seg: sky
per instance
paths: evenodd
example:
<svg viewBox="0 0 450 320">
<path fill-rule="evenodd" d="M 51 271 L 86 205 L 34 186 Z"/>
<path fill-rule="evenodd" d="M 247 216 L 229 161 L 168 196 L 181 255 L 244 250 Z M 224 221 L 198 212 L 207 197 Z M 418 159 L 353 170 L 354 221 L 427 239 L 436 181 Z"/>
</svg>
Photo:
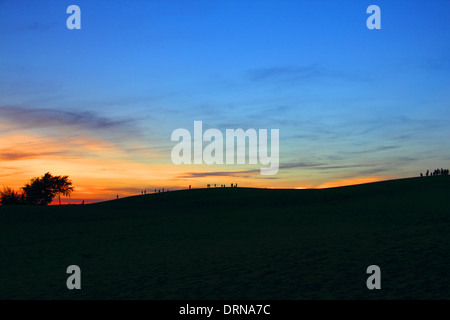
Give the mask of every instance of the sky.
<svg viewBox="0 0 450 320">
<path fill-rule="evenodd" d="M 450 1 L 314 0 L 245 0 L 55 1 L 34 1 L 0 0 L 0 185 L 18 189 L 31 179 L 49 172 L 55 175 L 68 175 L 76 188 L 68 202 L 93 202 L 163 189 L 172 190 L 235 183 L 239 186 L 277 188 L 320 188 L 415 176 L 429 169 L 449 167 L 450 153 L 449 99 L 450 95 Z M 225 133 L 225 129 L 279 129 L 279 170 L 276 175 L 262 176 L 259 172 L 260 164 L 187 164 L 175 165 L 171 158 L 172 148 L 178 143 L 171 140 L 171 133 L 179 127 L 192 132 L 195 120 L 203 122 L 204 129 L 215 128 Z M 74 4 L 81 8 L 81 30 L 69 30 L 66 25 L 67 7 Z M 381 29 L 369 30 L 366 25 L 368 5 L 379 5 L 381 12 Z"/>
</svg>

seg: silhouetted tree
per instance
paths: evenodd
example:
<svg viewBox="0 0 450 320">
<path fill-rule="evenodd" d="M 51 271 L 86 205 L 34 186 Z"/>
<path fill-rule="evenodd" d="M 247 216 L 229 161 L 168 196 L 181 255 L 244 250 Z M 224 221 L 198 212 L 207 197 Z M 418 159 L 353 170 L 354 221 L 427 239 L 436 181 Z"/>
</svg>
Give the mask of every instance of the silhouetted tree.
<svg viewBox="0 0 450 320">
<path fill-rule="evenodd" d="M 74 188 L 72 185 L 72 183 L 68 178 L 68 176 L 55 176 L 53 177 L 54 185 L 54 191 L 56 196 L 58 196 L 59 204 L 60 206 L 61 204 L 60 197 L 63 196 L 70 197 L 71 193 L 73 192 Z"/>
<path fill-rule="evenodd" d="M 60 205 L 60 199 L 61 195 L 68 196 L 72 193 L 73 189 L 72 182 L 68 180 L 68 176 L 53 176 L 48 172 L 41 177 L 34 178 L 29 181 L 23 188 L 25 200 L 28 204 L 37 205 L 48 205 L 58 195 Z"/>
</svg>

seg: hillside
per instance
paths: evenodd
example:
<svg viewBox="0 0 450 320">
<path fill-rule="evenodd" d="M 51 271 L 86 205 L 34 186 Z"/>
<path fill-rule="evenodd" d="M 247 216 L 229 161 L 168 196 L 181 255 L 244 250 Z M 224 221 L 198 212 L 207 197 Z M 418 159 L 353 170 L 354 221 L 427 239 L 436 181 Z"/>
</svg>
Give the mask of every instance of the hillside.
<svg viewBox="0 0 450 320">
<path fill-rule="evenodd" d="M 450 282 L 448 262 L 450 258 L 450 177 L 441 176 L 395 180 L 347 187 L 318 190 L 284 190 L 229 188 L 189 190 L 138 196 L 90 205 L 37 207 L 0 207 L 0 299 L 450 299 Z M 71 291 L 66 288 L 66 267 L 73 264 L 80 266 L 82 273 L 82 290 Z M 382 274 L 382 290 L 371 291 L 366 288 L 366 267 L 373 264 L 380 266 Z"/>
</svg>

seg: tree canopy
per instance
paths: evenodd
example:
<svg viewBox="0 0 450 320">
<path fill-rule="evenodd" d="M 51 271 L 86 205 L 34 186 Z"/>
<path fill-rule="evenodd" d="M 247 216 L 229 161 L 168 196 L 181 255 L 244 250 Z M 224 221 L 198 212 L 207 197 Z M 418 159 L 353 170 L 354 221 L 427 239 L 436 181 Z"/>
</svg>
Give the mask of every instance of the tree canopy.
<svg viewBox="0 0 450 320">
<path fill-rule="evenodd" d="M 68 178 L 68 176 L 53 176 L 48 172 L 41 177 L 37 177 L 30 180 L 23 188 L 25 202 L 28 204 L 37 205 L 48 205 L 57 195 L 60 199 L 60 195 L 69 196 L 74 189 L 71 182 Z"/>
</svg>

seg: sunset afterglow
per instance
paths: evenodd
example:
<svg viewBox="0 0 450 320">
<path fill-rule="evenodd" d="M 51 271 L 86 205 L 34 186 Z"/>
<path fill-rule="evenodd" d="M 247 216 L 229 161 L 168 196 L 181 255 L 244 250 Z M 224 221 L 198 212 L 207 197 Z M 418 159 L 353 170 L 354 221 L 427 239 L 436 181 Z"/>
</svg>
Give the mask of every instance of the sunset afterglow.
<svg viewBox="0 0 450 320">
<path fill-rule="evenodd" d="M 65 9 L 71 2 L 38 2 L 0 1 L 0 135 L 0 185 L 19 189 L 32 178 L 50 172 L 55 175 L 68 175 L 75 188 L 70 199 L 62 199 L 64 203 L 95 202 L 162 190 L 172 190 L 236 184 L 241 187 L 284 188 L 326 188 L 413 176 L 448 163 L 449 137 L 449 31 L 445 15 L 434 16 L 434 12 L 450 8 L 448 2 L 429 3 L 425 9 L 411 1 L 406 12 L 401 1 L 379 1 L 383 9 L 383 24 L 381 30 L 367 30 L 366 23 L 368 1 L 323 2 L 273 1 L 160 1 L 118 2 L 77 0 L 82 10 L 82 26 L 80 30 L 67 30 Z M 171 160 L 172 132 L 178 128 L 192 129 L 195 120 L 203 121 L 204 129 L 279 129 L 279 172 L 272 176 L 262 176 L 259 171 L 261 164 L 225 165 L 175 165 Z M 411 22 L 416 20 L 420 27 L 411 32 Z"/>
</svg>

